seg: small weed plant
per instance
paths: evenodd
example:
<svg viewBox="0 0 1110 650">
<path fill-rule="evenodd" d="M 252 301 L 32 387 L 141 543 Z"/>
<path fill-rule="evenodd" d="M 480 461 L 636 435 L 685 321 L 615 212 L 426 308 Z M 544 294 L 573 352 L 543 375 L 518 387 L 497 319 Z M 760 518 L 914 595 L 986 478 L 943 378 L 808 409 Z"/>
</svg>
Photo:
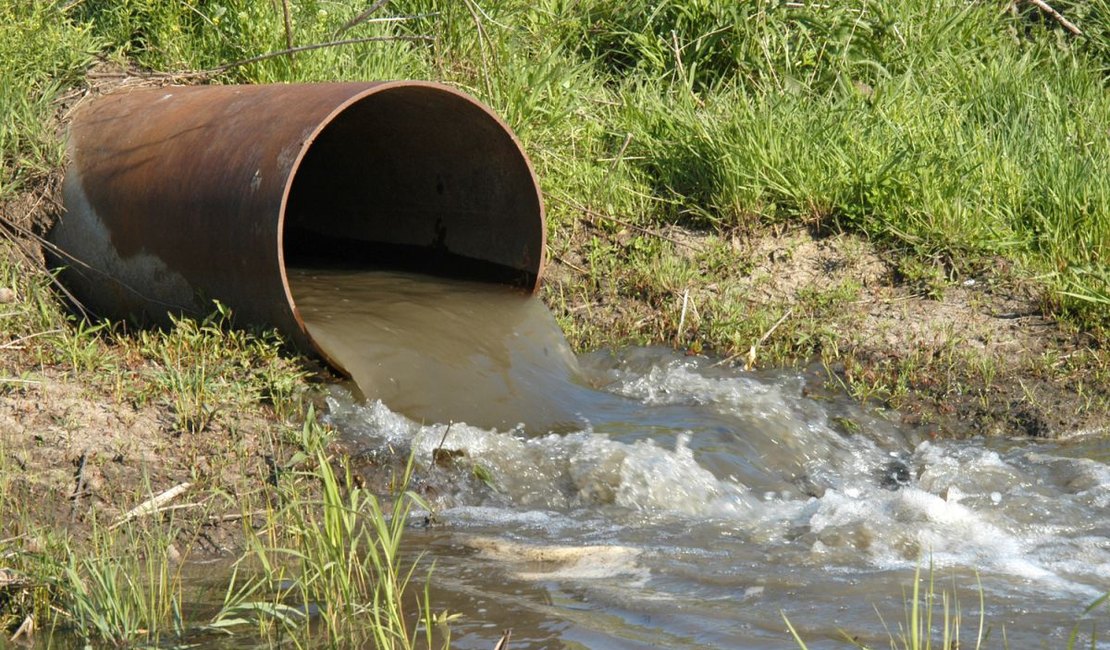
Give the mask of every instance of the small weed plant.
<svg viewBox="0 0 1110 650">
<path fill-rule="evenodd" d="M 987 624 L 985 595 L 981 582 L 977 582 L 978 614 L 971 622 L 969 630 L 965 624 L 961 607 L 955 592 L 941 589 L 938 594 L 934 568 L 930 565 L 928 576 L 922 576 L 920 565 L 915 571 L 911 589 L 904 599 L 904 617 L 895 630 L 891 629 L 879 614 L 879 619 L 889 638 L 889 647 L 893 650 L 947 650 L 955 648 L 971 648 L 979 650 L 991 647 L 1009 648 L 1004 627 L 996 644 L 991 644 L 991 627 Z M 1080 650 L 1089 642 L 1091 648 L 1098 647 L 1097 628 L 1092 620 L 1089 638 L 1084 639 L 1080 632 L 1087 617 L 1104 606 L 1110 609 L 1110 592 L 1095 601 L 1083 611 L 1081 620 L 1075 624 L 1068 637 L 1066 650 Z M 784 611 L 782 615 L 788 632 L 800 650 L 807 650 L 807 645 Z M 844 640 L 854 647 L 866 650 L 872 647 L 862 643 L 846 631 L 841 631 Z M 964 633 L 970 631 L 970 638 Z"/>
<path fill-rule="evenodd" d="M 378 648 L 407 649 L 418 646 L 418 629 L 423 627 L 425 647 L 435 647 L 433 634 L 440 633 L 443 647 L 450 645 L 444 615 L 434 616 L 426 583 L 422 592 L 412 584 L 418 561 L 403 567 L 400 543 L 413 506 L 428 508 L 418 496 L 407 490 L 413 466 L 411 460 L 394 482 L 395 495 L 385 508 L 377 496 L 359 487 L 347 461 L 330 456 L 324 435 L 310 410 L 302 435 L 305 452 L 291 462 L 304 464 L 306 468 L 289 472 L 285 480 L 283 505 L 272 513 L 265 528 L 249 532 L 251 552 L 241 560 L 244 564 L 261 567 L 260 576 L 230 584 L 224 606 L 211 625 L 222 630 L 245 624 L 256 624 L 268 634 L 321 635 L 330 643 L 364 638 Z M 302 484 L 308 481 L 320 495 L 320 501 L 306 501 Z"/>
<path fill-rule="evenodd" d="M 112 534 L 102 529 L 95 533 L 92 554 L 69 555 L 63 574 L 63 624 L 77 630 L 79 635 L 117 646 L 148 642 L 156 643 L 163 638 L 180 638 L 183 632 L 181 563 L 171 561 L 168 549 L 172 546 L 176 531 L 171 528 L 143 529 L 132 527 L 120 534 Z"/>
</svg>

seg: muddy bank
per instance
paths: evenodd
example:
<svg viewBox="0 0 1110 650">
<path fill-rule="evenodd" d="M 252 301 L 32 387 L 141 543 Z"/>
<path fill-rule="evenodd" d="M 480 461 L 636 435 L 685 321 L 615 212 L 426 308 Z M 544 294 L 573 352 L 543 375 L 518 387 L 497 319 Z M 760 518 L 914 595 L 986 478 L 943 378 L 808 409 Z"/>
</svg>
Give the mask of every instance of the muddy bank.
<svg viewBox="0 0 1110 650">
<path fill-rule="evenodd" d="M 733 234 L 700 233 L 675 227 L 663 232 L 603 228 L 586 219 L 564 230 L 556 240 L 544 294 L 576 345 L 590 347 L 621 345 L 624 341 L 669 342 L 692 353 L 713 355 L 747 367 L 793 366 L 810 369 L 811 389 L 816 393 L 838 390 L 900 410 L 905 421 L 937 436 L 1001 435 L 1052 438 L 1106 429 L 1110 421 L 1110 368 L 1103 340 L 1053 316 L 1039 291 L 1000 258 L 994 266 L 956 271 L 936 262 L 895 255 L 851 234 L 819 234 L 802 227 Z M 620 262 L 602 269 L 596 267 L 598 241 Z M 636 252 L 651 249 L 650 258 Z"/>
</svg>

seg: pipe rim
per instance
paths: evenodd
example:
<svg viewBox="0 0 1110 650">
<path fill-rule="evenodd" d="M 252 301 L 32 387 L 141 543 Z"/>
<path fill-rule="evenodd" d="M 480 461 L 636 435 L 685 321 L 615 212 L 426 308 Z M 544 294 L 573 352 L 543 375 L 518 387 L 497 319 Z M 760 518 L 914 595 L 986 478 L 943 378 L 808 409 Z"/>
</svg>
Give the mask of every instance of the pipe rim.
<svg viewBox="0 0 1110 650">
<path fill-rule="evenodd" d="M 534 167 L 519 138 L 504 120 L 485 104 L 468 94 L 451 86 L 435 82 L 414 80 L 376 82 L 355 93 L 340 103 L 317 124 L 305 139 L 292 163 L 284 183 L 278 214 L 276 243 L 279 272 L 286 305 L 300 334 L 310 345 L 313 351 L 332 367 L 349 376 L 349 371 L 318 344 L 308 330 L 293 295 L 288 277 L 285 256 L 285 229 L 289 197 L 303 161 L 323 131 L 341 115 L 353 106 L 378 94 L 404 88 L 424 88 L 447 94 L 478 109 L 506 135 L 519 154 L 535 192 L 540 226 L 539 257 L 536 266 L 535 280 L 530 290 L 533 295 L 539 292 L 547 255 L 547 245 L 546 210 L 540 185 Z"/>
</svg>

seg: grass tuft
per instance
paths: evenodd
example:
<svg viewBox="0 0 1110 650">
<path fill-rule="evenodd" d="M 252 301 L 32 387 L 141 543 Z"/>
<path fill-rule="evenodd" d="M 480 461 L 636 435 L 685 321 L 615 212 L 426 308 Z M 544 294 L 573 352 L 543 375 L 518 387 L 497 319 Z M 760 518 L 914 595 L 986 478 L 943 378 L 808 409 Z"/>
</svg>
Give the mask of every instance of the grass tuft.
<svg viewBox="0 0 1110 650">
<path fill-rule="evenodd" d="M 251 551 L 240 561 L 261 567 L 260 575 L 229 587 L 224 605 L 211 624 L 222 629 L 253 623 L 270 633 L 321 634 L 332 643 L 361 638 L 380 648 L 412 648 L 418 645 L 419 629 L 423 627 L 426 647 L 434 647 L 435 630 L 443 632 L 446 615 L 434 615 L 426 585 L 422 593 L 413 593 L 412 582 L 419 561 L 402 566 L 401 542 L 413 506 L 428 509 L 420 497 L 407 490 L 413 467 L 411 458 L 402 475 L 395 477 L 395 494 L 388 504 L 358 485 L 345 458 L 334 459 L 327 451 L 329 433 L 318 425 L 311 407 L 301 435 L 304 454 L 294 459 L 305 466 L 287 474 L 282 489 L 287 496 L 262 529 L 248 532 Z M 304 501 L 306 481 L 318 487 L 320 502 Z M 449 636 L 442 643 L 447 648 Z"/>
</svg>

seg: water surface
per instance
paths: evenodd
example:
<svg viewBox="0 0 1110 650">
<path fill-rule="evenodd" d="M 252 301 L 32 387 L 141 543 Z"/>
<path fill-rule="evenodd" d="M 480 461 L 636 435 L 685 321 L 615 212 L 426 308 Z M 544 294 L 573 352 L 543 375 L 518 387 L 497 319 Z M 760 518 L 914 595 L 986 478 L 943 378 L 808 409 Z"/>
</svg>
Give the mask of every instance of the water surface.
<svg viewBox="0 0 1110 650">
<path fill-rule="evenodd" d="M 413 450 L 420 464 L 420 486 L 432 500 L 435 525 L 409 534 L 414 549 L 431 550 L 437 606 L 462 613 L 453 647 L 490 648 L 505 628 L 513 628 L 512 648 L 791 648 L 782 615 L 787 614 L 811 648 L 845 647 L 841 630 L 879 648 L 904 624 L 903 598 L 916 569 L 933 567 L 937 587 L 957 596 L 965 622 L 961 637 L 972 648 L 982 589 L 992 646 L 1017 648 L 1062 647 L 1085 606 L 1110 588 L 1110 439 L 1088 434 L 1057 442 L 1008 439 L 930 440 L 902 427 L 896 413 L 864 408 L 848 399 L 812 398 L 814 378 L 798 372 L 746 372 L 660 349 L 630 349 L 573 359 L 536 300 L 517 295 L 500 308 L 448 282 L 448 291 L 484 302 L 467 317 L 421 303 L 424 289 L 409 287 L 412 319 L 382 340 L 374 328 L 392 327 L 384 305 L 357 294 L 332 299 L 385 320 L 366 325 L 370 359 L 382 359 L 401 347 L 399 371 L 373 360 L 371 371 L 354 373 L 366 398 L 340 386 L 331 392 L 329 419 L 346 434 L 369 445 Z M 450 468 L 430 462 L 439 445 L 462 454 Z M 1108 609 L 1095 614 L 1107 631 Z"/>
</svg>

